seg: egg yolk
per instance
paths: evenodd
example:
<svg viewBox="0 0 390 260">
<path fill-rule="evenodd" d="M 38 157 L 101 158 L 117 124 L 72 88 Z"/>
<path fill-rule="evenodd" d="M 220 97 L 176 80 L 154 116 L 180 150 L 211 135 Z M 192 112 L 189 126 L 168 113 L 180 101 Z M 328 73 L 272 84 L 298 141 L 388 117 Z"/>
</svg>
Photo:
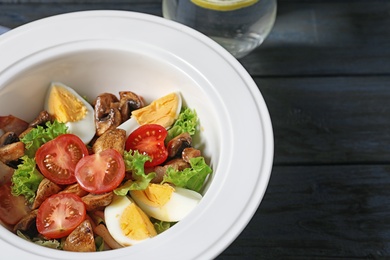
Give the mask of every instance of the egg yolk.
<svg viewBox="0 0 390 260">
<path fill-rule="evenodd" d="M 78 98 L 65 88 L 58 86 L 53 86 L 50 92 L 50 95 L 48 99 L 48 112 L 52 114 L 52 115 L 57 121 L 65 123 L 68 122 L 75 122 L 81 120 L 85 117 L 87 113 L 87 109 L 85 105 Z"/>
<path fill-rule="evenodd" d="M 139 207 L 133 203 L 126 207 L 120 219 L 120 226 L 123 234 L 131 239 L 136 240 L 142 240 L 148 238 L 153 237 L 157 235 L 157 233 L 153 225 L 148 217 Z"/>
<path fill-rule="evenodd" d="M 173 191 L 174 193 L 174 188 L 171 186 L 167 184 L 151 184 L 144 190 L 137 190 L 132 192 L 132 196 L 134 196 L 147 205 L 154 207 L 160 207 L 166 204 L 171 198 Z"/>
<path fill-rule="evenodd" d="M 132 112 L 132 116 L 134 116 L 140 125 L 149 124 L 157 124 L 161 125 L 166 128 L 172 125 L 176 118 L 176 112 L 178 108 L 179 103 L 179 99 L 176 93 L 172 93 L 153 101 L 150 105 L 136 110 Z"/>
</svg>

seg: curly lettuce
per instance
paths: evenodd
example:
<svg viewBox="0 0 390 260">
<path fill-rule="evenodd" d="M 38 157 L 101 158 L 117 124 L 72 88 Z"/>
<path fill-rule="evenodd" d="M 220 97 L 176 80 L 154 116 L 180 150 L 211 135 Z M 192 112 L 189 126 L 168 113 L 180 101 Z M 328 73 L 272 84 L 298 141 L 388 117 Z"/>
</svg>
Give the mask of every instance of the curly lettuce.
<svg viewBox="0 0 390 260">
<path fill-rule="evenodd" d="M 175 137 L 183 133 L 189 133 L 192 137 L 196 132 L 198 124 L 198 119 L 196 111 L 188 108 L 186 108 L 179 114 L 178 118 L 173 125 L 168 131 L 168 134 L 165 140 L 166 144 L 168 142 Z"/>
<path fill-rule="evenodd" d="M 25 153 L 29 158 L 34 158 L 36 152 L 40 146 L 62 134 L 67 133 L 67 127 L 65 123 L 61 123 L 55 120 L 52 124 L 50 121 L 46 122 L 45 127 L 41 126 L 34 128 L 24 136 L 20 139 L 25 145 Z"/>
<path fill-rule="evenodd" d="M 181 171 L 176 170 L 172 167 L 168 167 L 165 175 L 163 179 L 162 183 L 171 183 L 178 187 L 186 188 L 198 192 L 200 191 L 207 177 L 212 171 L 211 167 L 207 165 L 203 157 L 202 156 L 190 159 L 190 165 L 192 166 Z"/>
<path fill-rule="evenodd" d="M 155 229 L 157 233 L 158 234 L 162 233 L 167 230 L 175 224 L 175 222 L 167 222 L 155 219 L 151 219 L 152 222 Z"/>
<path fill-rule="evenodd" d="M 11 192 L 15 196 L 23 195 L 29 203 L 33 203 L 36 195 L 36 192 L 40 183 L 44 177 L 36 168 L 36 163 L 34 159 L 27 157 L 29 156 L 23 155 L 25 156 L 21 157 L 22 163 L 17 166 L 19 167 L 15 170 L 11 180 L 12 184 Z"/>
<path fill-rule="evenodd" d="M 18 236 L 26 240 L 34 243 L 39 245 L 54 249 L 60 249 L 60 251 L 63 247 L 62 243 L 58 240 L 54 239 L 46 239 L 42 237 L 35 237 L 31 238 L 26 234 L 23 233 L 19 230 L 17 230 L 16 233 Z"/>
<path fill-rule="evenodd" d="M 141 154 L 136 150 L 134 152 L 131 150 L 129 151 L 124 151 L 124 159 L 126 170 L 127 171 L 131 172 L 133 180 L 129 180 L 113 191 L 117 195 L 124 196 L 131 190 L 143 190 L 147 187 L 150 182 L 157 174 L 153 172 L 146 174 L 144 171 L 144 165 L 146 161 L 150 161 L 151 159 L 149 156 Z"/>
</svg>

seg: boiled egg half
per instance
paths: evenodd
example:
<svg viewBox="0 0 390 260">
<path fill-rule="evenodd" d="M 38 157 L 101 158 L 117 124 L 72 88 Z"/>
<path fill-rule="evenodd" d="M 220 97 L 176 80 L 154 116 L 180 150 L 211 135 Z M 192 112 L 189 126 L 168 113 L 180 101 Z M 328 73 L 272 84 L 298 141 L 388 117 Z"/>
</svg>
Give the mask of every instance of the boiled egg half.
<svg viewBox="0 0 390 260">
<path fill-rule="evenodd" d="M 114 198 L 110 205 L 105 208 L 104 212 L 107 229 L 113 238 L 120 244 L 124 246 L 130 246 L 138 243 L 157 235 L 156 231 L 148 216 L 127 196 L 120 196 L 114 195 Z"/>
<path fill-rule="evenodd" d="M 148 105 L 142 108 L 132 111 L 131 118 L 126 121 L 117 127 L 124 130 L 126 130 L 126 137 L 137 128 L 140 126 L 147 124 L 158 124 L 168 129 L 170 128 L 178 117 L 181 111 L 182 105 L 182 100 L 181 96 L 179 92 L 173 92 L 155 100 Z"/>
<path fill-rule="evenodd" d="M 148 215 L 156 219 L 169 222 L 176 222 L 181 220 L 191 212 L 198 204 L 202 198 L 201 194 L 188 189 L 177 187 L 173 187 L 167 184 L 149 184 L 145 190 L 139 190 L 129 191 L 132 198 L 143 211 Z"/>
<path fill-rule="evenodd" d="M 92 106 L 73 89 L 59 82 L 53 82 L 47 91 L 44 109 L 59 122 L 65 123 L 68 128 L 68 132 L 77 135 L 86 145 L 91 141 L 95 134 L 94 111 Z"/>
</svg>

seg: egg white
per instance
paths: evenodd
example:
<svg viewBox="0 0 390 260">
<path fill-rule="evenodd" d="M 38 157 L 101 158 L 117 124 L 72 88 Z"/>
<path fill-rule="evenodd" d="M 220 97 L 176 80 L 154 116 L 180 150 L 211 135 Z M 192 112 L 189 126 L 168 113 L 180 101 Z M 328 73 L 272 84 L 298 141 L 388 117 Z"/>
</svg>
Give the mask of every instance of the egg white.
<svg viewBox="0 0 390 260">
<path fill-rule="evenodd" d="M 67 122 L 65 123 L 68 128 L 68 133 L 74 134 L 80 138 L 85 144 L 89 143 L 95 135 L 96 130 L 95 126 L 94 115 L 94 110 L 91 104 L 89 103 L 83 98 L 73 89 L 61 83 L 57 82 L 53 82 L 50 87 L 47 93 L 45 103 L 44 109 L 50 113 L 53 113 L 53 111 L 49 111 L 48 107 L 51 89 L 55 86 L 58 86 L 64 88 L 74 95 L 77 99 L 81 101 L 86 108 L 87 112 L 84 118 L 78 121 L 74 122 Z"/>
<path fill-rule="evenodd" d="M 170 222 L 177 222 L 181 220 L 189 214 L 198 204 L 202 198 L 202 195 L 192 190 L 187 189 L 178 187 L 175 187 L 171 197 L 169 201 L 165 205 L 155 207 L 147 204 L 140 200 L 138 196 L 134 192 L 130 191 L 130 194 L 132 198 L 136 203 L 145 213 L 154 218 L 160 220 Z"/>
</svg>

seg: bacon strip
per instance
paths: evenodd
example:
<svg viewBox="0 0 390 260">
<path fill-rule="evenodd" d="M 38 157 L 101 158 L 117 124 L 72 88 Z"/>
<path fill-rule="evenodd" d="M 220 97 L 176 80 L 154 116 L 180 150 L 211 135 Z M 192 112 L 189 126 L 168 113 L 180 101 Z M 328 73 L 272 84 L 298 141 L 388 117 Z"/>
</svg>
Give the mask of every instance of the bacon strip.
<svg viewBox="0 0 390 260">
<path fill-rule="evenodd" d="M 21 119 L 11 115 L 7 116 L 0 116 L 0 129 L 1 129 L 5 132 L 14 132 L 18 135 L 20 134 L 28 128 L 29 124 L 29 123 Z"/>
<path fill-rule="evenodd" d="M 0 161 L 0 186 L 6 183 L 11 181 L 12 176 L 14 172 L 14 169 L 10 167 L 4 163 Z"/>
</svg>

